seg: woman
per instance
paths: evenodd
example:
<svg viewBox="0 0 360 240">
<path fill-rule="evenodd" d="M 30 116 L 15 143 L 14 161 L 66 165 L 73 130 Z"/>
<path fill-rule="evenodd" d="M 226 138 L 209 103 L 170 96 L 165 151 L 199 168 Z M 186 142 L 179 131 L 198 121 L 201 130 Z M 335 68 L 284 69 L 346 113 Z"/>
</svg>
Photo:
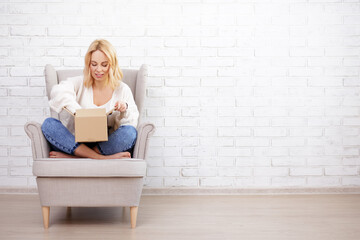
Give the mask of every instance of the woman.
<svg viewBox="0 0 360 240">
<path fill-rule="evenodd" d="M 115 109 L 115 112 L 108 118 L 108 125 L 110 129 L 108 141 L 87 144 L 75 142 L 74 136 L 59 120 L 52 118 L 47 118 L 42 125 L 41 129 L 46 139 L 48 140 L 55 151 L 50 152 L 50 158 L 57 158 L 80 157 L 98 159 L 109 159 L 129 158 L 131 150 L 135 144 L 137 133 L 136 129 L 139 113 L 133 98 L 131 90 L 126 84 L 121 81 L 123 75 L 119 67 L 114 47 L 107 40 L 95 40 L 90 46 L 85 57 L 85 62 L 84 75 L 70 78 L 53 87 L 51 91 L 49 104 L 53 110 L 59 113 L 65 108 L 74 113 L 76 109 L 85 108 L 106 108 L 106 112 Z"/>
</svg>

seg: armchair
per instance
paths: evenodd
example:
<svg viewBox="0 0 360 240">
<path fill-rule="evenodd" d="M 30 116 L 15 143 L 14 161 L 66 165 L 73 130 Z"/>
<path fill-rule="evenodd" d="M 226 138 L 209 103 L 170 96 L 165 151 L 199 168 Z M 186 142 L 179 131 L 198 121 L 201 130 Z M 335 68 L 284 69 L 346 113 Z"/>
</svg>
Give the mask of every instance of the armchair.
<svg viewBox="0 0 360 240">
<path fill-rule="evenodd" d="M 118 159 L 96 160 L 84 158 L 79 158 L 59 159 L 49 158 L 50 146 L 41 131 L 41 124 L 34 122 L 29 122 L 25 124 L 25 130 L 31 141 L 33 161 L 33 173 L 36 177 L 45 228 L 49 228 L 50 207 L 56 206 L 77 207 L 97 207 L 126 206 L 130 207 L 131 221 L 131 227 L 135 229 L 138 208 L 140 200 L 143 184 L 143 178 L 146 173 L 146 164 L 145 159 L 147 154 L 149 139 L 155 130 L 155 126 L 151 123 L 142 123 L 137 126 L 138 135 L 133 154 L 133 158 L 125 159 Z M 145 83 L 147 76 L 147 66 L 143 64 L 139 70 L 123 69 L 123 80 L 131 89 L 136 103 L 141 115 L 145 93 Z M 45 70 L 45 76 L 47 95 L 49 98 L 52 87 L 68 77 L 82 75 L 82 70 L 60 70 L 56 71 L 51 65 L 46 65 Z M 51 116 L 62 121 L 61 115 L 51 110 Z"/>
</svg>

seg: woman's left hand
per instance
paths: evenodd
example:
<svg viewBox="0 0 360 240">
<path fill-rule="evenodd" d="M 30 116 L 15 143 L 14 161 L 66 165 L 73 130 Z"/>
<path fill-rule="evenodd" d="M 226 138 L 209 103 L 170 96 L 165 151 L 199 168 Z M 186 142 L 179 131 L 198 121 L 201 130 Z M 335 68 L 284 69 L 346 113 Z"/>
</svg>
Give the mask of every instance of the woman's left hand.
<svg viewBox="0 0 360 240">
<path fill-rule="evenodd" d="M 127 109 L 128 105 L 124 102 L 118 101 L 117 103 L 116 101 L 115 108 L 114 110 L 122 112 L 125 112 Z"/>
</svg>

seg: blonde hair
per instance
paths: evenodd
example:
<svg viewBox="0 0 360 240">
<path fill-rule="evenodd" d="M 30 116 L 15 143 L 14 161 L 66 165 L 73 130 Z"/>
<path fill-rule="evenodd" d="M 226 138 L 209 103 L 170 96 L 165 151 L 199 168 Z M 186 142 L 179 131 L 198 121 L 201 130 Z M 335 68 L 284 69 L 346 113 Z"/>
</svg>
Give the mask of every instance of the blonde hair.
<svg viewBox="0 0 360 240">
<path fill-rule="evenodd" d="M 106 81 L 106 85 L 110 85 L 111 88 L 114 89 L 118 86 L 120 82 L 123 77 L 123 73 L 118 65 L 118 62 L 115 49 L 111 44 L 111 43 L 106 40 L 102 39 L 97 39 L 91 43 L 85 56 L 85 66 L 83 71 L 84 77 L 84 83 L 85 87 L 90 87 L 94 84 L 94 79 L 91 74 L 90 67 L 91 57 L 92 53 L 98 50 L 102 51 L 105 54 L 109 61 L 109 68 L 108 77 Z"/>
</svg>

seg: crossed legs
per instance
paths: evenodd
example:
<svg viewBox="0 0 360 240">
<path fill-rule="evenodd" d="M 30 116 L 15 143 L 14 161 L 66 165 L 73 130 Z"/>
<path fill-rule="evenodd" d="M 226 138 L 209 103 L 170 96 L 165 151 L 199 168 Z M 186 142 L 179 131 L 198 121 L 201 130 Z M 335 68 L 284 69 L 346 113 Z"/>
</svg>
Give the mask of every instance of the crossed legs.
<svg viewBox="0 0 360 240">
<path fill-rule="evenodd" d="M 135 143 L 137 133 L 135 128 L 131 126 L 122 126 L 109 136 L 109 142 L 101 142 L 92 147 L 90 147 L 85 144 L 75 142 L 75 138 L 63 124 L 59 120 L 52 118 L 47 118 L 42 125 L 41 129 L 45 137 L 56 150 L 50 152 L 50 158 L 68 158 L 70 157 L 100 159 L 110 159 L 129 158 L 131 157 L 130 153 L 126 150 L 131 148 Z"/>
<path fill-rule="evenodd" d="M 74 155 L 72 155 L 59 151 L 52 151 L 49 153 L 49 157 L 52 158 L 82 158 L 103 159 L 113 159 L 126 158 L 130 158 L 131 156 L 129 152 L 120 152 L 115 154 L 109 155 L 102 155 L 99 151 L 96 146 L 94 148 L 90 148 L 86 145 L 84 144 L 80 144 L 74 151 Z"/>
</svg>

